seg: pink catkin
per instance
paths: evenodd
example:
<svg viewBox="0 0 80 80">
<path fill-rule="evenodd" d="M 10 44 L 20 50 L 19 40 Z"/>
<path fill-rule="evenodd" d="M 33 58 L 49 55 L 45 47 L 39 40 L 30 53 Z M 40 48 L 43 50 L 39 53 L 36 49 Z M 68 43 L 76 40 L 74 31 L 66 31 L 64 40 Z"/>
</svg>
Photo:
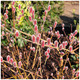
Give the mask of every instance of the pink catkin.
<svg viewBox="0 0 80 80">
<path fill-rule="evenodd" d="M 19 54 L 19 59 L 22 59 L 22 54 Z"/>
<path fill-rule="evenodd" d="M 64 40 L 62 44 L 63 46 L 64 49 L 65 47 L 66 46 Z"/>
<path fill-rule="evenodd" d="M 35 42 L 36 40 L 36 39 L 35 35 L 32 35 L 32 41 Z"/>
<path fill-rule="evenodd" d="M 13 62 L 13 58 L 11 58 L 10 61 L 11 65 Z"/>
<path fill-rule="evenodd" d="M 13 65 L 16 69 L 17 65 L 16 62 L 13 62 Z"/>
<path fill-rule="evenodd" d="M 45 17 L 47 14 L 47 10 L 45 10 Z"/>
<path fill-rule="evenodd" d="M 17 30 L 15 33 L 16 38 L 17 37 L 19 37 L 19 32 Z"/>
<path fill-rule="evenodd" d="M 47 58 L 48 60 L 50 56 L 50 55 L 48 53 Z"/>
<path fill-rule="evenodd" d="M 53 28 L 56 28 L 57 24 L 57 22 L 55 20 Z"/>
<path fill-rule="evenodd" d="M 15 1 L 13 1 L 12 4 L 13 6 L 15 3 Z"/>
<path fill-rule="evenodd" d="M 50 48 L 49 49 L 48 47 L 47 52 L 50 53 Z"/>
<path fill-rule="evenodd" d="M 32 13 L 33 11 L 32 7 L 30 7 L 30 11 L 28 12 Z"/>
<path fill-rule="evenodd" d="M 23 15 L 24 11 L 23 8 L 21 12 Z"/>
<path fill-rule="evenodd" d="M 69 50 L 72 51 L 73 49 L 73 47 L 71 46 L 69 46 Z"/>
<path fill-rule="evenodd" d="M 4 15 L 5 19 L 8 19 L 8 16 L 5 12 Z"/>
<path fill-rule="evenodd" d="M 22 62 L 20 60 L 18 63 L 18 67 L 21 68 Z"/>
<path fill-rule="evenodd" d="M 19 3 L 19 9 L 21 9 L 21 5 Z"/>
<path fill-rule="evenodd" d="M 1 55 L 1 62 L 3 62 L 3 57 Z"/>
<path fill-rule="evenodd" d="M 35 52 L 35 47 L 33 47 L 33 52 Z"/>
<path fill-rule="evenodd" d="M 45 41 L 43 39 L 41 42 L 41 47 L 44 47 L 45 43 Z"/>
<path fill-rule="evenodd" d="M 33 24 L 36 25 L 37 25 L 37 20 L 35 20 L 37 19 L 33 20 Z"/>
<path fill-rule="evenodd" d="M 32 21 L 32 17 L 30 15 L 29 17 L 29 21 Z"/>
<path fill-rule="evenodd" d="M 40 41 L 40 37 L 38 35 L 36 38 L 37 43 L 41 42 Z"/>
<path fill-rule="evenodd" d="M 51 9 L 51 5 L 48 6 L 48 11 L 52 10 Z"/>
<path fill-rule="evenodd" d="M 51 39 L 49 38 L 47 38 L 47 44 L 50 45 L 51 43 Z"/>
<path fill-rule="evenodd" d="M 58 42 L 57 39 L 54 43 L 54 47 L 58 47 Z"/>
<path fill-rule="evenodd" d="M 34 27 L 35 32 L 37 33 L 38 31 L 38 26 L 36 24 Z"/>
<path fill-rule="evenodd" d="M 15 8 L 16 7 L 12 6 L 12 10 L 15 14 Z"/>
<path fill-rule="evenodd" d="M 45 53 L 45 56 L 49 55 L 48 54 L 47 50 Z"/>
<path fill-rule="evenodd" d="M 10 59 L 10 55 L 7 56 L 7 60 L 9 63 Z"/>
<path fill-rule="evenodd" d="M 59 46 L 60 51 L 61 49 L 62 51 L 63 46 L 61 43 Z"/>
</svg>

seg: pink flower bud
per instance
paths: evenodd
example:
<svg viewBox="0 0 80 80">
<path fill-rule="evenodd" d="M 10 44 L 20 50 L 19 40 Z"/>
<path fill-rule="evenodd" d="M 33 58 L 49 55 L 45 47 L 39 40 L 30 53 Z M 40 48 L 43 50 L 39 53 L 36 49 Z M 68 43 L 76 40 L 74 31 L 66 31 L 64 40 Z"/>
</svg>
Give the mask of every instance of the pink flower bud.
<svg viewBox="0 0 80 80">
<path fill-rule="evenodd" d="M 9 63 L 10 59 L 10 55 L 7 56 L 7 60 Z"/>
<path fill-rule="evenodd" d="M 49 55 L 48 54 L 47 50 L 45 53 L 45 56 Z"/>
<path fill-rule="evenodd" d="M 47 44 L 50 45 L 51 43 L 51 39 L 49 38 L 47 38 Z"/>
<path fill-rule="evenodd" d="M 30 11 L 28 12 L 32 13 L 33 10 L 31 6 L 30 8 Z"/>
<path fill-rule="evenodd" d="M 12 10 L 15 14 L 15 8 L 16 7 L 12 6 Z"/>
<path fill-rule="evenodd" d="M 73 47 L 71 46 L 69 46 L 69 50 L 72 51 L 73 49 Z"/>
<path fill-rule="evenodd" d="M 41 40 L 41 33 L 38 34 L 38 35 L 40 38 Z"/>
<path fill-rule="evenodd" d="M 64 31 L 64 27 L 63 26 L 62 31 Z"/>
<path fill-rule="evenodd" d="M 37 20 L 35 20 L 37 19 L 33 20 L 33 24 L 36 25 L 37 25 Z"/>
<path fill-rule="evenodd" d="M 46 16 L 43 16 L 43 21 L 47 20 L 46 19 Z"/>
<path fill-rule="evenodd" d="M 33 52 L 35 52 L 35 47 L 33 47 Z"/>
<path fill-rule="evenodd" d="M 64 52 L 60 52 L 61 55 L 64 55 Z"/>
<path fill-rule="evenodd" d="M 3 30 L 2 32 L 2 36 L 6 35 L 5 34 Z"/>
<path fill-rule="evenodd" d="M 65 42 L 62 43 L 63 47 L 64 49 L 65 47 Z"/>
<path fill-rule="evenodd" d="M 51 9 L 51 5 L 48 6 L 48 11 L 52 10 Z"/>
<path fill-rule="evenodd" d="M 35 35 L 32 35 L 32 41 L 35 42 L 36 40 L 36 39 Z"/>
<path fill-rule="evenodd" d="M 61 43 L 59 46 L 60 51 L 61 49 L 62 51 L 63 46 Z"/>
<path fill-rule="evenodd" d="M 18 67 L 21 68 L 22 62 L 20 60 L 18 63 Z"/>
<path fill-rule="evenodd" d="M 32 14 L 33 16 L 35 11 L 33 10 L 32 10 Z"/>
<path fill-rule="evenodd" d="M 47 10 L 45 10 L 45 15 L 47 15 Z"/>
<path fill-rule="evenodd" d="M 37 33 L 38 31 L 38 26 L 36 24 L 34 27 L 35 32 Z"/>
<path fill-rule="evenodd" d="M 7 48 L 8 52 L 10 52 L 9 47 L 8 45 Z"/>
<path fill-rule="evenodd" d="M 13 58 L 11 58 L 10 61 L 11 65 L 13 62 Z"/>
<path fill-rule="evenodd" d="M 50 48 L 47 48 L 47 52 L 50 53 Z"/>
<path fill-rule="evenodd" d="M 8 10 L 6 10 L 6 14 L 8 14 Z"/>
<path fill-rule="evenodd" d="M 17 37 L 19 37 L 19 32 L 17 30 L 15 33 L 16 38 Z"/>
<path fill-rule="evenodd" d="M 71 41 L 71 37 L 72 37 L 70 34 L 69 38 Z"/>
<path fill-rule="evenodd" d="M 54 28 L 56 28 L 57 24 L 56 20 L 53 27 Z"/>
<path fill-rule="evenodd" d="M 75 36 L 78 32 L 77 29 L 76 31 L 75 29 Z"/>
<path fill-rule="evenodd" d="M 50 55 L 48 53 L 47 55 L 47 59 L 49 59 Z"/>
<path fill-rule="evenodd" d="M 13 1 L 12 4 L 13 6 L 15 3 L 15 1 Z"/>
<path fill-rule="evenodd" d="M 40 37 L 38 35 L 36 38 L 37 43 L 41 42 L 40 41 Z"/>
<path fill-rule="evenodd" d="M 35 15 L 33 13 L 32 16 L 33 20 L 35 17 Z"/>
<path fill-rule="evenodd" d="M 29 17 L 29 21 L 32 21 L 32 17 L 30 15 Z"/>
<path fill-rule="evenodd" d="M 65 40 L 65 46 L 69 45 L 68 44 L 67 40 L 66 42 Z"/>
<path fill-rule="evenodd" d="M 57 35 L 58 39 L 60 38 L 60 34 Z"/>
<path fill-rule="evenodd" d="M 21 5 L 19 3 L 19 9 L 21 9 Z"/>
<path fill-rule="evenodd" d="M 5 12 L 4 15 L 5 19 L 8 19 L 8 16 Z"/>
<path fill-rule="evenodd" d="M 59 35 L 59 31 L 58 30 L 56 35 Z"/>
<path fill-rule="evenodd" d="M 31 52 L 33 49 L 31 46 L 30 48 Z"/>
<path fill-rule="evenodd" d="M 1 62 L 3 62 L 3 57 L 1 55 Z"/>
<path fill-rule="evenodd" d="M 54 47 L 58 47 L 58 42 L 57 39 L 54 43 Z"/>
<path fill-rule="evenodd" d="M 45 41 L 43 39 L 41 42 L 41 47 L 44 47 L 45 43 Z"/>
<path fill-rule="evenodd" d="M 76 77 L 79 77 L 79 72 L 77 72 L 76 75 Z"/>
<path fill-rule="evenodd" d="M 24 11 L 23 8 L 21 12 L 23 15 Z"/>
<path fill-rule="evenodd" d="M 22 54 L 19 54 L 19 59 L 22 59 Z"/>
<path fill-rule="evenodd" d="M 17 66 L 16 62 L 13 62 L 13 63 L 14 68 L 18 67 Z"/>
</svg>

